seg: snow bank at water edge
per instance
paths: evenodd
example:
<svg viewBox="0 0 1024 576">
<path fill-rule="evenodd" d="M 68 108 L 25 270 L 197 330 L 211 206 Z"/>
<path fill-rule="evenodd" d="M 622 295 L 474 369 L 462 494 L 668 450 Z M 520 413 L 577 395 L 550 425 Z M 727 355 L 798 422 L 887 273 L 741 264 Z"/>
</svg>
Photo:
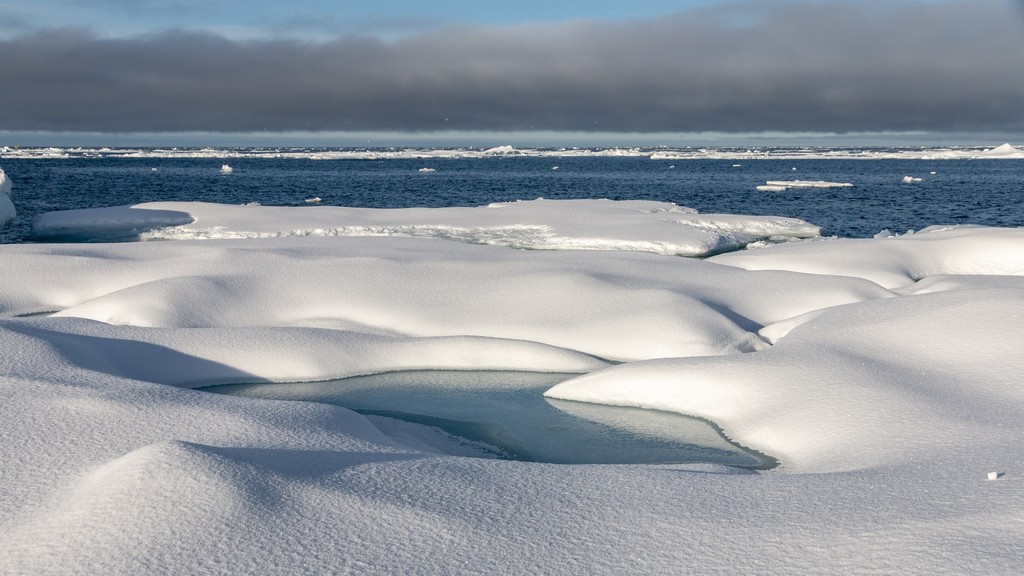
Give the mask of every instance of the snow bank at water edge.
<svg viewBox="0 0 1024 576">
<path fill-rule="evenodd" d="M 10 198 L 12 187 L 11 182 L 2 168 L 0 168 L 0 227 L 16 217 L 16 210 Z"/>
</svg>

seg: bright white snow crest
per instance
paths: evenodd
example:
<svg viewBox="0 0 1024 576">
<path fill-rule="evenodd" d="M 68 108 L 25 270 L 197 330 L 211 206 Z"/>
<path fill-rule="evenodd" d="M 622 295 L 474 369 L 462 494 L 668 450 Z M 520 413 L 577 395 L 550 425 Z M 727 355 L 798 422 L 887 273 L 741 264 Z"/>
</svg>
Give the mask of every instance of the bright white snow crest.
<svg viewBox="0 0 1024 576">
<path fill-rule="evenodd" d="M 0 226 L 2 226 L 16 217 L 16 211 L 10 197 L 12 186 L 10 181 L 3 169 L 0 167 Z"/>
<path fill-rule="evenodd" d="M 476 208 L 371 210 L 325 207 L 279 208 L 170 203 L 44 215 L 35 224 L 40 236 L 139 231 L 164 242 L 0 245 L 0 314 L 1 460 L 0 473 L 0 573 L 786 573 L 1013 574 L 1024 561 L 1024 460 L 1024 354 L 1024 229 L 932 227 L 913 234 L 869 239 L 819 239 L 723 253 L 762 237 L 816 237 L 815 227 L 793 219 L 701 214 L 668 203 L 595 201 L 505 203 Z M 357 413 L 327 405 L 214 395 L 189 389 L 216 383 L 308 381 L 391 371 L 425 369 L 524 370 L 578 374 L 546 391 L 550 398 L 678 412 L 714 421 L 734 441 L 779 459 L 779 468 L 757 472 L 716 465 L 564 466 L 449 456 L 390 438 Z M 705 260 L 674 256 L 718 254 Z"/>
</svg>

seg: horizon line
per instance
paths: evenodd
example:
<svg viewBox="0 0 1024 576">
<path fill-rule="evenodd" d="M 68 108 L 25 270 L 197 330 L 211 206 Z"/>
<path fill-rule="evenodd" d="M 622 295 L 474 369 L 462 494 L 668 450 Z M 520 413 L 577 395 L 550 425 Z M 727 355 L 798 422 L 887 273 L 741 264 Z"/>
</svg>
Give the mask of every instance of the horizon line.
<svg viewBox="0 0 1024 576">
<path fill-rule="evenodd" d="M 537 131 L 436 131 L 428 132 L 376 131 L 342 132 L 285 131 L 277 132 L 132 132 L 0 131 L 0 147 L 47 147 L 176 146 L 180 147 L 213 146 L 246 147 L 390 147 L 413 146 L 456 147 L 489 147 L 505 145 L 535 147 L 572 147 L 779 146 L 796 145 L 839 146 L 848 145 L 871 146 L 985 145 L 995 146 L 1005 143 L 1024 142 L 1024 134 L 993 132 L 937 132 L 919 131 L 885 132 L 621 132 Z"/>
</svg>

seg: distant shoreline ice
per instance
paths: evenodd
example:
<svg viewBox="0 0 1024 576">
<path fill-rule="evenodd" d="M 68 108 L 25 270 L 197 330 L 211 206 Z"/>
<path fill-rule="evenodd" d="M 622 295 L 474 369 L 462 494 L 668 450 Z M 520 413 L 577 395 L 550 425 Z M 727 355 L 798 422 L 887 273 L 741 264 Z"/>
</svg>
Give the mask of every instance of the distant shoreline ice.
<svg viewBox="0 0 1024 576">
<path fill-rule="evenodd" d="M 0 158 L 89 158 L 93 157 L 154 158 L 207 158 L 211 159 L 260 158 L 334 160 L 441 159 L 537 157 L 561 158 L 584 157 L 630 157 L 677 161 L 692 160 L 739 160 L 784 159 L 788 160 L 839 159 L 957 160 L 972 159 L 1024 159 L 1024 148 L 1006 144 L 989 148 L 966 146 L 930 147 L 848 147 L 837 146 L 805 147 L 770 146 L 758 147 L 628 147 L 558 148 L 501 146 L 489 148 L 458 147 L 338 148 L 266 147 L 56 147 L 0 147 Z"/>
</svg>

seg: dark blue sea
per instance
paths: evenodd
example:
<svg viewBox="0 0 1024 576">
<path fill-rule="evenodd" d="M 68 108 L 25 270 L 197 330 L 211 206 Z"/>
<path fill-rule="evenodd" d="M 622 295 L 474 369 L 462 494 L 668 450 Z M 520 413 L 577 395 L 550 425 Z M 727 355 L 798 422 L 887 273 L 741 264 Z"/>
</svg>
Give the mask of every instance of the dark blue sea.
<svg viewBox="0 0 1024 576">
<path fill-rule="evenodd" d="M 26 242 L 34 216 L 49 211 L 127 205 L 155 201 L 199 201 L 238 204 L 256 202 L 266 205 L 303 205 L 306 198 L 320 197 L 323 205 L 382 208 L 470 206 L 521 199 L 575 199 L 580 198 L 643 199 L 671 202 L 704 212 L 798 217 L 822 227 L 822 234 L 865 238 L 886 229 L 898 234 L 936 224 L 973 224 L 1009 227 L 1024 227 L 1024 160 L 1004 159 L 939 160 L 853 159 L 713 159 L 653 160 L 647 156 L 519 157 L 332 159 L 261 157 L 230 158 L 78 156 L 62 158 L 1 157 L 0 164 L 13 184 L 12 199 L 18 212 L 17 220 L 0 230 L 0 243 Z M 767 181 L 797 179 L 852 183 L 852 187 L 796 188 L 781 192 L 766 192 L 755 189 Z M 223 175 L 219 167 L 228 162 L 234 171 Z M 921 178 L 920 182 L 903 183 L 904 176 Z"/>
</svg>

